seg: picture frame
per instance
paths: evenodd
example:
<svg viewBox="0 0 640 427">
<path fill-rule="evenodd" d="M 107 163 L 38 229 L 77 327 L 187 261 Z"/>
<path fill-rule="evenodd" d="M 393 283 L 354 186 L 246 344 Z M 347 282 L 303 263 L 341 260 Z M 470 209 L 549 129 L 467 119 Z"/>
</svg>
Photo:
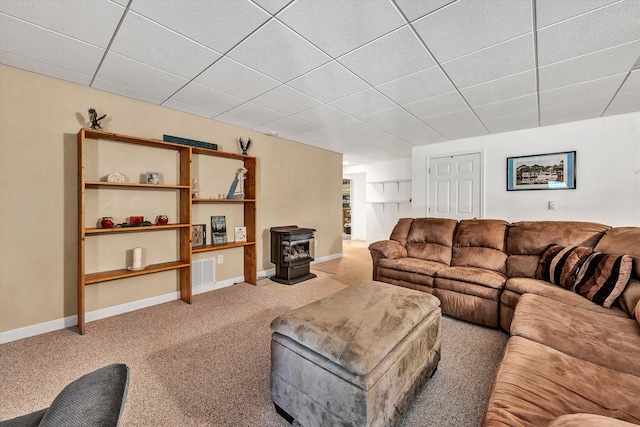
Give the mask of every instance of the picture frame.
<svg viewBox="0 0 640 427">
<path fill-rule="evenodd" d="M 206 224 L 192 224 L 192 247 L 200 247 L 206 245 Z"/>
<path fill-rule="evenodd" d="M 216 245 L 219 244 L 227 244 L 226 216 L 211 216 L 211 236 L 212 244 Z"/>
<path fill-rule="evenodd" d="M 234 238 L 235 242 L 246 242 L 247 238 L 246 227 L 242 226 L 240 227 L 235 227 L 234 234 Z"/>
<path fill-rule="evenodd" d="M 158 172 L 146 172 L 146 182 L 147 184 L 158 185 L 160 184 L 160 173 Z"/>
<path fill-rule="evenodd" d="M 507 191 L 538 190 L 557 190 L 576 189 L 576 151 L 550 153 L 521 156 L 507 158 Z"/>
</svg>

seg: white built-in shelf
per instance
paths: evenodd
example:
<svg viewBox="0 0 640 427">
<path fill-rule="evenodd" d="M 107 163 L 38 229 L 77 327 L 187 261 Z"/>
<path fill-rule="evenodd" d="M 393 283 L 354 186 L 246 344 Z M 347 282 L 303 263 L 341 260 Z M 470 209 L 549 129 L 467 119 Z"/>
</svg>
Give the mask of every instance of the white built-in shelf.
<svg viewBox="0 0 640 427">
<path fill-rule="evenodd" d="M 407 182 L 411 182 L 411 179 L 396 179 L 395 180 L 375 181 L 371 181 L 366 183 L 369 184 L 382 184 L 395 183 L 397 184 Z"/>
</svg>

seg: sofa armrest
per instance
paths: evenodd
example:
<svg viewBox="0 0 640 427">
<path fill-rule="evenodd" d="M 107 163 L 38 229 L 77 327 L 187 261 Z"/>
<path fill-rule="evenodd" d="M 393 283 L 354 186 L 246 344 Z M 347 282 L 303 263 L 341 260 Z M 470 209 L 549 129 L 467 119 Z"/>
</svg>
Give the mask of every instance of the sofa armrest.
<svg viewBox="0 0 640 427">
<path fill-rule="evenodd" d="M 372 280 L 377 280 L 377 272 L 378 264 L 381 259 L 394 259 L 407 257 L 407 250 L 402 244 L 394 240 L 384 240 L 382 241 L 374 242 L 369 247 L 373 263 L 373 267 Z"/>
<path fill-rule="evenodd" d="M 573 414 L 569 414 L 561 416 L 551 421 L 548 425 L 548 427 L 631 427 L 636 425 L 634 424 L 617 419 L 599 415 L 582 413 L 577 413 Z"/>
</svg>

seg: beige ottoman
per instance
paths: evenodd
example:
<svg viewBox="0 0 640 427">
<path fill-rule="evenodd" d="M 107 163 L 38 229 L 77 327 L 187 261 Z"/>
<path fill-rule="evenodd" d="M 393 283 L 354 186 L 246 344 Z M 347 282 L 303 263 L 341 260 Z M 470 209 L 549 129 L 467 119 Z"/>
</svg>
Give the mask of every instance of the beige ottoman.
<svg viewBox="0 0 640 427">
<path fill-rule="evenodd" d="M 419 389 L 434 372 L 440 359 L 441 335 L 441 312 L 438 299 L 429 294 L 378 282 L 366 282 L 352 285 L 333 295 L 276 318 L 271 325 L 273 332 L 271 344 L 271 396 L 278 412 L 290 422 L 295 419 L 305 427 L 322 426 L 388 426 L 397 424 Z"/>
</svg>

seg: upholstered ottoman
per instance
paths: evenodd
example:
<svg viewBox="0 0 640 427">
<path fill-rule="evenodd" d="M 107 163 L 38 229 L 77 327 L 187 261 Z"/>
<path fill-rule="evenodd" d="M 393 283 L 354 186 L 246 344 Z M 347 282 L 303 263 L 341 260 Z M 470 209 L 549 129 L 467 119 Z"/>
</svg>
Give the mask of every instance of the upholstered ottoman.
<svg viewBox="0 0 640 427">
<path fill-rule="evenodd" d="M 271 345 L 271 397 L 279 414 L 291 421 L 296 418 L 304 427 L 323 426 L 388 426 L 397 424 L 419 389 L 434 372 L 440 359 L 441 337 L 441 312 L 438 299 L 430 294 L 378 282 L 367 282 L 353 285 L 328 297 L 278 317 L 271 324 L 273 331 Z"/>
</svg>

